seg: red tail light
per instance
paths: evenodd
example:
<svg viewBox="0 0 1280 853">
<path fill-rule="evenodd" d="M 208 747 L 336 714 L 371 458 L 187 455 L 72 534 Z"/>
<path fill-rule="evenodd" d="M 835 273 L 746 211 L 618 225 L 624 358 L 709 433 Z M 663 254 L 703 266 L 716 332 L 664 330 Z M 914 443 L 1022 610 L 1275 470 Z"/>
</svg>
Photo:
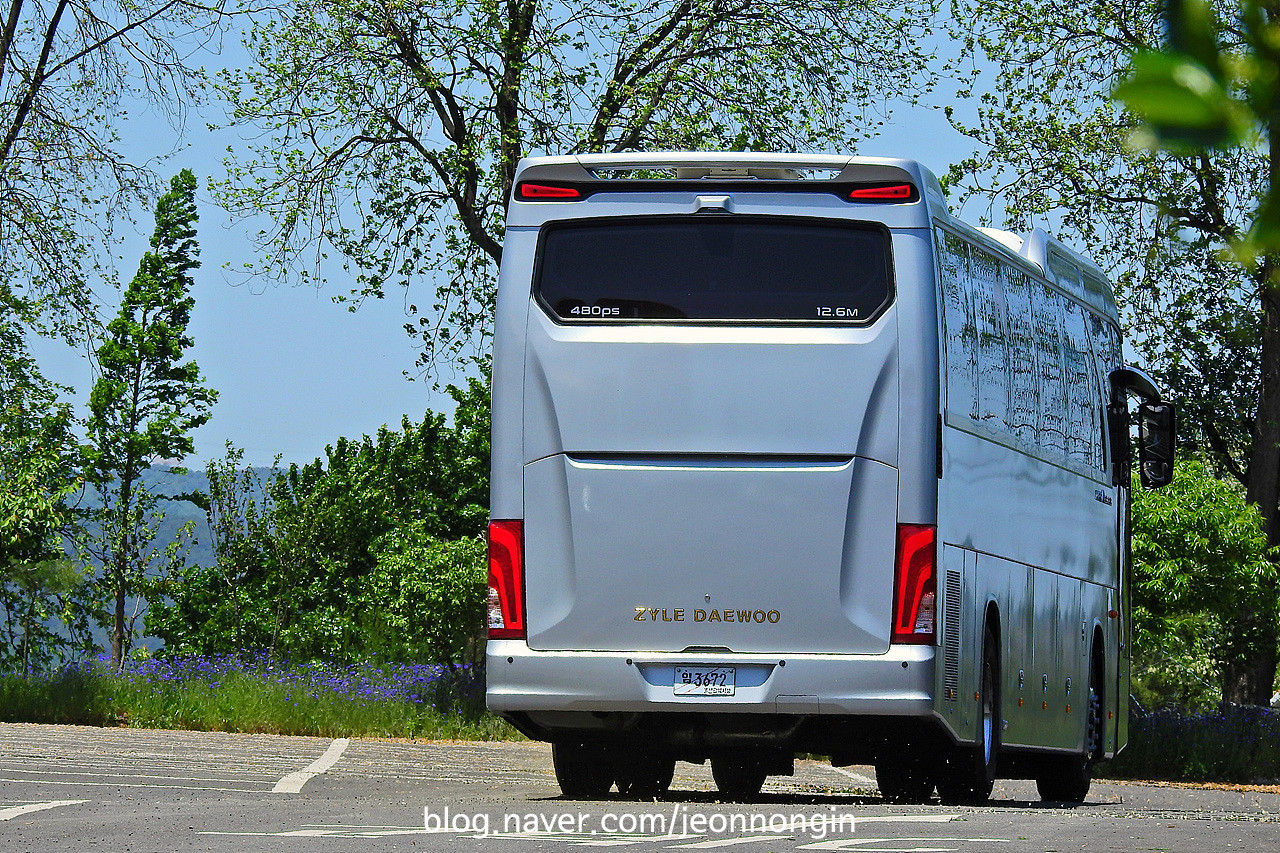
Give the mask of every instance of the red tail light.
<svg viewBox="0 0 1280 853">
<path fill-rule="evenodd" d="M 519 639 L 525 637 L 523 577 L 523 526 L 521 520 L 494 520 L 489 524 L 488 635 L 489 639 Z"/>
<path fill-rule="evenodd" d="M 930 644 L 934 642 L 936 623 L 936 532 L 934 527 L 925 525 L 898 524 L 892 635 L 892 643 Z"/>
<path fill-rule="evenodd" d="M 515 195 L 518 200 L 527 201 L 558 201 L 579 200 L 584 198 L 582 191 L 574 187 L 539 184 L 523 182 L 517 186 Z"/>
<path fill-rule="evenodd" d="M 909 201 L 915 199 L 915 189 L 912 184 L 907 183 L 903 184 L 896 184 L 858 187 L 849 192 L 848 199 L 855 201 Z"/>
</svg>

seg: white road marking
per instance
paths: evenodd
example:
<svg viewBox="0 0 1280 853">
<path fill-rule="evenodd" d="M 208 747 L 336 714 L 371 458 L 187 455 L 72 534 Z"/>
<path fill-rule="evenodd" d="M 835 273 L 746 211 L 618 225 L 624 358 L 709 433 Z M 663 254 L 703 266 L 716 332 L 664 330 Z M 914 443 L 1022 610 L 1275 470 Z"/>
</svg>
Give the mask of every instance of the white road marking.
<svg viewBox="0 0 1280 853">
<path fill-rule="evenodd" d="M 478 838 L 497 838 L 513 840 L 559 841 L 584 846 L 616 846 L 637 844 L 649 842 L 676 841 L 702 837 L 698 835 L 675 833 L 671 834 L 649 835 L 630 833 L 597 831 L 583 832 L 556 832 L 531 831 L 527 832 L 492 832 L 483 836 L 468 836 Z"/>
<path fill-rule="evenodd" d="M 867 816 L 857 815 L 856 819 L 857 823 L 875 822 L 890 823 L 944 823 L 960 819 L 963 815 L 953 814 L 951 815 L 885 815 L 879 816 L 871 815 Z"/>
<path fill-rule="evenodd" d="M 54 801 L 40 802 L 0 809 L 0 820 L 9 820 L 24 814 L 70 805 L 85 803 L 88 800 L 58 800 Z"/>
<path fill-rule="evenodd" d="M 720 839 L 676 845 L 670 845 L 668 849 L 708 849 L 768 841 L 778 842 L 790 840 L 794 837 L 789 835 L 773 834 L 775 835 L 759 835 Z"/>
<path fill-rule="evenodd" d="M 865 845 L 887 843 L 900 844 L 904 842 L 951 843 L 971 844 L 976 843 L 1009 843 L 1010 839 L 982 838 L 962 838 L 948 837 L 940 838 L 921 837 L 917 838 L 872 838 L 838 839 L 801 845 L 795 849 L 802 850 L 820 850 L 824 851 L 867 850 L 876 853 L 950 853 L 958 848 L 952 847 L 877 847 L 867 848 Z"/>
<path fill-rule="evenodd" d="M 14 768 L 0 768 L 0 772 L 31 774 L 42 778 L 27 780 L 32 782 L 51 781 L 48 777 L 54 776 L 61 777 L 88 777 L 92 779 L 131 779 L 168 780 L 179 782 L 259 783 L 264 784 L 274 783 L 277 778 L 275 772 L 264 778 L 254 779 L 249 774 L 236 778 L 212 778 L 207 775 L 193 776 L 184 776 L 168 774 L 126 773 L 108 773 L 80 771 Z"/>
<path fill-rule="evenodd" d="M 333 741 L 323 755 L 302 770 L 291 773 L 282 778 L 273 788 L 273 792 L 288 793 L 299 793 L 304 785 L 312 778 L 325 772 L 335 765 L 349 744 L 349 740 L 345 738 L 338 738 Z"/>
<path fill-rule="evenodd" d="M 839 767 L 832 766 L 828 768 L 848 778 L 861 787 L 878 788 L 877 782 L 867 776 L 849 771 Z"/>
<path fill-rule="evenodd" d="M 0 778 L 0 782 L 24 783 L 30 785 L 47 785 L 146 788 L 206 791 L 241 792 L 262 792 L 264 788 L 242 788 L 184 785 L 117 782 L 97 782 L 78 780 L 71 781 L 67 780 Z"/>
</svg>

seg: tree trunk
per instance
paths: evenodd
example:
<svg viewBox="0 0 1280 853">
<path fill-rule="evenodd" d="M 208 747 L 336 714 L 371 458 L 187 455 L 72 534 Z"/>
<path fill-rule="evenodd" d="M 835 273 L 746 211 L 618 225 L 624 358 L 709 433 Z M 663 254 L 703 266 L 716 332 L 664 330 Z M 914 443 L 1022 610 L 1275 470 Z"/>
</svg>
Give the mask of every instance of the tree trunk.
<svg viewBox="0 0 1280 853">
<path fill-rule="evenodd" d="M 125 629 L 125 606 L 126 600 L 123 580 L 121 576 L 116 584 L 113 628 L 112 637 L 112 662 L 115 668 L 119 669 L 123 668 Z"/>
<path fill-rule="evenodd" d="M 111 636 L 113 666 L 118 670 L 123 667 L 125 651 L 125 625 L 126 581 L 132 561 L 133 530 L 132 495 L 134 481 L 136 477 L 134 464 L 129 456 L 121 479 L 116 538 L 116 546 L 112 555 L 112 567 L 111 576 L 113 581 L 114 607 L 113 629 Z"/>
<path fill-rule="evenodd" d="M 1273 549 L 1280 545 L 1280 287 L 1272 280 L 1277 272 L 1273 259 L 1267 258 L 1261 264 L 1258 272 L 1263 316 L 1261 372 L 1255 431 L 1249 458 L 1247 500 L 1259 507 L 1268 545 Z M 1229 646 L 1235 645 L 1243 654 L 1230 655 L 1224 670 L 1223 697 L 1225 701 L 1243 704 L 1269 705 L 1277 669 L 1276 589 L 1271 584 L 1260 602 L 1242 605 L 1233 624 L 1227 627 L 1230 635 Z"/>
</svg>

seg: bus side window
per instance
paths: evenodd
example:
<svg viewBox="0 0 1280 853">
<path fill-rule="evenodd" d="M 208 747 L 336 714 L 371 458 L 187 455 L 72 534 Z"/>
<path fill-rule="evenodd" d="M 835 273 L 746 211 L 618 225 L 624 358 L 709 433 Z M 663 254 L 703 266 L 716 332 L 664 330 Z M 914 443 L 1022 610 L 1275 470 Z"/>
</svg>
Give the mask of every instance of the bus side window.
<svg viewBox="0 0 1280 853">
<path fill-rule="evenodd" d="M 978 419 L 977 353 L 978 343 L 976 319 L 970 298 L 968 248 L 964 241 L 939 228 L 938 239 L 942 296 L 945 304 L 944 315 L 947 367 L 946 386 L 946 406 L 951 413 L 974 420 Z"/>
<path fill-rule="evenodd" d="M 1035 285 L 1032 290 L 1035 303 L 1035 334 L 1040 385 L 1040 424 L 1038 432 L 1038 446 L 1050 459 L 1066 457 L 1067 452 L 1067 399 L 1060 334 L 1064 298 L 1055 290 L 1045 285 Z"/>
<path fill-rule="evenodd" d="M 1100 432 L 1098 421 L 1099 413 L 1097 403 L 1101 393 L 1097 387 L 1092 354 L 1089 348 L 1086 312 L 1074 302 L 1066 301 L 1064 308 L 1064 328 L 1063 345 L 1068 401 L 1068 458 L 1095 469 L 1099 467 L 1095 452 Z"/>
<path fill-rule="evenodd" d="M 1005 290 L 1008 314 L 1010 369 L 1010 401 L 1006 429 L 1028 446 L 1034 448 L 1037 442 L 1038 412 L 1040 408 L 1040 390 L 1037 375 L 1037 359 L 1031 290 L 1033 285 L 1028 274 L 1010 266 L 1005 266 Z"/>
<path fill-rule="evenodd" d="M 973 277 L 973 294 L 977 303 L 978 325 L 979 421 L 993 429 L 1004 431 L 1008 420 L 1009 394 L 1009 358 L 1007 348 L 1008 335 L 1003 273 L 1000 262 L 987 252 L 971 248 L 970 267 Z"/>
</svg>

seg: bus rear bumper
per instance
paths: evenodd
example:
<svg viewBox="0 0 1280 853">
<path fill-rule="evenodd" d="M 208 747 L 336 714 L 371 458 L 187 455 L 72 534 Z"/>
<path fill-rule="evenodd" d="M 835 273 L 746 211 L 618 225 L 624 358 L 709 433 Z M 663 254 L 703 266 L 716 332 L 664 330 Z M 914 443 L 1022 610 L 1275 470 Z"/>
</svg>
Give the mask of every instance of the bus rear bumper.
<svg viewBox="0 0 1280 853">
<path fill-rule="evenodd" d="M 871 716 L 932 716 L 935 647 L 924 645 L 892 645 L 884 655 L 760 655 L 562 651 L 535 651 L 519 639 L 488 643 L 486 667 L 488 708 L 495 712 L 679 712 Z M 674 684 L 676 667 L 728 667 L 733 669 L 732 695 L 677 695 Z"/>
</svg>

